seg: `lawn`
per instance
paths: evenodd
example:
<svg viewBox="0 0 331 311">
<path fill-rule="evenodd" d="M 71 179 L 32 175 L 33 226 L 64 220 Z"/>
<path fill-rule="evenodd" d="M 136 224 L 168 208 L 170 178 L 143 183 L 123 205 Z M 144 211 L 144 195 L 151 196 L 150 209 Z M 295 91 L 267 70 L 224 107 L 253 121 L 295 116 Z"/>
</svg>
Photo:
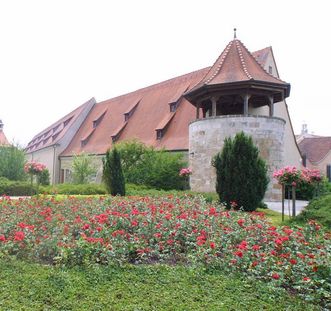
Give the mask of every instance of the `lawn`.
<svg viewBox="0 0 331 311">
<path fill-rule="evenodd" d="M 127 265 L 123 267 L 105 266 L 94 265 L 89 267 L 71 268 L 61 268 L 24 262 L 17 260 L 2 260 L 0 262 L 0 310 L 7 310 L 167 310 L 309 310 L 319 310 L 319 307 L 288 294 L 285 290 L 278 289 L 261 282 L 246 281 L 233 276 L 225 276 L 219 273 L 197 268 L 192 268 L 180 266 L 154 265 Z"/>
</svg>

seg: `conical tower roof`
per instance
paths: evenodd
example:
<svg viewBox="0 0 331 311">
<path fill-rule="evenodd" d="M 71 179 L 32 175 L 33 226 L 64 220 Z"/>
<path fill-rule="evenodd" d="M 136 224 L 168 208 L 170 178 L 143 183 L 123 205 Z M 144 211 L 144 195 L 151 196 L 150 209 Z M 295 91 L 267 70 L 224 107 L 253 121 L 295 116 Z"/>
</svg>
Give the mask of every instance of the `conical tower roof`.
<svg viewBox="0 0 331 311">
<path fill-rule="evenodd" d="M 223 89 L 227 87 L 234 87 L 237 85 L 249 86 L 258 85 L 263 85 L 270 88 L 275 88 L 283 91 L 283 98 L 288 97 L 290 92 L 290 85 L 268 73 L 256 59 L 248 50 L 241 41 L 235 38 L 231 41 L 230 41 L 224 50 L 210 69 L 201 81 L 185 94 L 190 101 L 197 94 L 212 89 L 214 90 L 219 87 Z"/>
</svg>

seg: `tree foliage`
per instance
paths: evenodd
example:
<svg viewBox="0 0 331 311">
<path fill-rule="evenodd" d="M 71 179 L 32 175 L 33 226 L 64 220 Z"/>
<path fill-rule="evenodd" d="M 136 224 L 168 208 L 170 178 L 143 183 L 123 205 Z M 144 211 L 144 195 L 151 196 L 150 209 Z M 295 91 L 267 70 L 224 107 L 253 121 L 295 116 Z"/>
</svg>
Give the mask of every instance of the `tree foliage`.
<svg viewBox="0 0 331 311">
<path fill-rule="evenodd" d="M 40 185 L 44 185 L 45 186 L 50 185 L 50 174 L 48 169 L 44 169 L 37 177 L 37 181 Z"/>
<path fill-rule="evenodd" d="M 82 154 L 78 154 L 73 157 L 72 167 L 73 171 L 73 183 L 78 184 L 87 184 L 91 175 L 96 173 L 96 168 L 93 162 L 94 158 L 91 156 L 85 153 L 80 153 Z"/>
<path fill-rule="evenodd" d="M 140 185 L 144 185 L 152 188 L 168 190 L 173 189 L 183 189 L 185 180 L 179 176 L 179 172 L 182 168 L 187 166 L 187 164 L 183 158 L 183 154 L 179 153 L 173 153 L 162 150 L 156 150 L 152 147 L 149 147 L 136 140 L 119 142 L 116 146 L 121 156 L 121 161 L 124 175 L 126 182 Z"/>
<path fill-rule="evenodd" d="M 104 159 L 103 160 L 103 178 L 107 191 L 112 195 L 118 195 L 125 196 L 125 181 L 122 169 L 120 154 L 115 146 L 112 150 L 108 150 Z"/>
<path fill-rule="evenodd" d="M 24 150 L 17 146 L 11 145 L 9 146 L 0 146 L 0 176 L 5 177 L 10 180 L 23 180 L 27 178 L 27 176 L 24 170 L 25 159 L 25 155 Z"/>
<path fill-rule="evenodd" d="M 225 139 L 222 151 L 215 156 L 213 164 L 216 169 L 216 192 L 218 193 L 220 201 L 225 203 L 229 207 L 233 206 L 242 207 L 247 211 L 254 211 L 262 201 L 268 184 L 267 169 L 265 162 L 259 156 L 258 148 L 254 145 L 251 137 L 241 132 L 236 135 L 233 139 L 229 138 Z"/>
</svg>

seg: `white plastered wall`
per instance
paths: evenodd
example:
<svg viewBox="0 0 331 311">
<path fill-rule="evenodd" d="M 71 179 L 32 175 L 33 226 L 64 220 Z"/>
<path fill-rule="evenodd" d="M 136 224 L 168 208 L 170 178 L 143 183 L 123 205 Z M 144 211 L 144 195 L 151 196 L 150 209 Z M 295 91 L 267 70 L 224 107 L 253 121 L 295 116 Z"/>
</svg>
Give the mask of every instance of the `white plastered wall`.
<svg viewBox="0 0 331 311">
<path fill-rule="evenodd" d="M 284 119 L 286 123 L 285 127 L 284 146 L 284 166 L 289 165 L 298 167 L 302 167 L 301 156 L 299 149 L 297 145 L 290 118 L 286 102 L 282 101 L 274 104 L 274 116 Z M 264 67 L 267 72 L 269 72 L 269 65 L 272 69 L 272 73 L 275 77 L 279 77 L 275 61 L 271 52 L 270 52 L 268 56 Z M 263 107 L 254 109 L 252 108 L 249 109 L 249 113 L 253 115 L 269 115 L 269 109 L 268 105 Z"/>
</svg>

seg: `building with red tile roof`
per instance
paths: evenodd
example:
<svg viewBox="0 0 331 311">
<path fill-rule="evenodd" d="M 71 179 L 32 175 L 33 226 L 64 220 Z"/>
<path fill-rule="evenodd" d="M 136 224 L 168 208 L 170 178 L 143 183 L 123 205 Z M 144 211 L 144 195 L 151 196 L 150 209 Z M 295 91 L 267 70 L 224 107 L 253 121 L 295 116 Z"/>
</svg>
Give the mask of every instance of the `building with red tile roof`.
<svg viewBox="0 0 331 311">
<path fill-rule="evenodd" d="M 303 157 L 304 165 L 309 168 L 314 169 L 319 169 L 323 175 L 327 177 L 331 183 L 331 137 L 311 136 L 303 137 L 298 144 Z"/>
<path fill-rule="evenodd" d="M 5 146 L 10 145 L 8 140 L 7 140 L 6 136 L 3 131 L 4 124 L 3 123 L 1 119 L 0 122 L 0 146 Z"/>
<path fill-rule="evenodd" d="M 27 159 L 41 162 L 46 165 L 50 173 L 50 179 L 52 183 L 57 183 L 61 181 L 61 172 L 59 156 L 72 140 L 85 119 L 96 102 L 94 98 L 91 99 L 51 125 L 41 132 L 34 136 L 25 149 L 27 155 Z"/>
<path fill-rule="evenodd" d="M 134 138 L 150 146 L 157 148 L 164 148 L 170 151 L 189 151 L 189 124 L 197 118 L 197 109 L 192 96 L 204 96 L 211 90 L 229 84 L 235 87 L 249 85 L 253 88 L 267 88 L 266 92 L 274 95 L 275 102 L 272 106 L 274 116 L 281 118 L 285 121 L 284 154 L 285 164 L 299 166 L 301 157 L 297 147 L 285 99 L 289 95 L 290 85 L 279 79 L 278 72 L 271 47 L 250 53 L 239 40 L 232 40 L 213 66 L 202 69 L 101 102 L 90 102 L 88 109 L 77 109 L 52 125 L 34 137 L 28 145 L 26 150 L 29 157 L 45 163 L 44 158 L 47 154 L 49 160 L 47 165 L 53 173 L 53 183 L 67 181 L 66 176 L 70 175 L 72 156 L 78 153 L 84 152 L 102 157 L 114 143 Z M 255 96 L 251 101 L 248 113 L 269 116 L 270 110 L 270 105 L 265 106 L 263 97 Z M 200 116 L 208 112 L 207 106 L 204 112 L 202 108 L 198 109 Z M 75 127 L 70 127 L 74 120 L 78 120 Z M 101 168 L 96 179 L 100 180 Z M 65 126 L 67 119 L 69 123 Z"/>
</svg>

